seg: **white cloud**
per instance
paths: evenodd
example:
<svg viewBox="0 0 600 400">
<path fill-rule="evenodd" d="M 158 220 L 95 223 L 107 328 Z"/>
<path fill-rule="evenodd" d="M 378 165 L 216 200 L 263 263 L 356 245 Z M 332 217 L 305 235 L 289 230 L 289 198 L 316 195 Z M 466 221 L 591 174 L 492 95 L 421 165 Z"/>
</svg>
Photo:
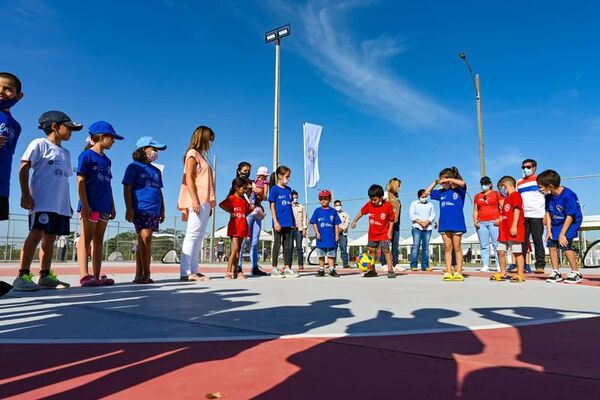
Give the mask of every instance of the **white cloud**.
<svg viewBox="0 0 600 400">
<path fill-rule="evenodd" d="M 271 3 L 275 11 L 288 17 L 300 17 L 300 32 L 289 46 L 293 48 L 309 61 L 322 75 L 326 83 L 347 96 L 363 111 L 382 117 L 397 126 L 411 129 L 443 127 L 461 120 L 447 109 L 431 98 L 414 88 L 394 72 L 389 66 L 390 59 L 403 53 L 407 49 L 402 41 L 385 35 L 375 39 L 367 39 L 359 40 L 354 38 L 345 18 L 346 14 L 371 3 L 367 1 L 349 1 L 337 2 L 321 0 L 310 0 L 303 5 L 296 7 L 278 2 Z M 297 31 L 299 27 L 291 27 Z"/>
</svg>

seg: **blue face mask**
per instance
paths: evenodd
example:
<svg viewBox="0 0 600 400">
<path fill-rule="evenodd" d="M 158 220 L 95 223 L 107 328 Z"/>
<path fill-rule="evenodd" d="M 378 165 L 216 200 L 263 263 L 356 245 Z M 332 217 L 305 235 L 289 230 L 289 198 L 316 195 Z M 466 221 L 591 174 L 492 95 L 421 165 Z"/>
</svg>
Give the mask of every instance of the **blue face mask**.
<svg viewBox="0 0 600 400">
<path fill-rule="evenodd" d="M 524 177 L 528 177 L 532 175 L 533 173 L 532 169 L 530 168 L 523 168 L 523 173 Z"/>
<path fill-rule="evenodd" d="M 502 196 L 506 198 L 507 196 L 508 198 L 508 193 L 506 189 L 507 188 L 500 188 L 499 191 Z"/>
<path fill-rule="evenodd" d="M 19 100 L 19 99 L 20 98 L 16 97 L 12 99 L 4 99 L 0 100 L 0 110 L 5 110 L 10 108 L 14 106 Z"/>
</svg>

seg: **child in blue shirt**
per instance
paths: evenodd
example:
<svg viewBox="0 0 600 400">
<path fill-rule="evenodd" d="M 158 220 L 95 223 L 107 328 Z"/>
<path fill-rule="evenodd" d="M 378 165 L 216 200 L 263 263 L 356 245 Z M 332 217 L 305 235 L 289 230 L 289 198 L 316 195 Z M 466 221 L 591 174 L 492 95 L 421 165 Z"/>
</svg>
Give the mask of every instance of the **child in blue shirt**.
<svg viewBox="0 0 600 400">
<path fill-rule="evenodd" d="M 571 283 L 576 284 L 581 282 L 583 278 L 578 268 L 575 252 L 572 246 L 572 242 L 577 236 L 582 223 L 583 217 L 577 195 L 570 189 L 561 185 L 561 177 L 555 170 L 546 170 L 538 175 L 536 180 L 540 191 L 545 195 L 546 207 L 545 219 L 547 234 L 547 244 L 550 254 L 553 270 L 546 282 L 555 283 L 563 281 L 559 270 L 558 249 L 562 250 L 568 261 L 572 270 L 564 280 L 565 283 Z"/>
<path fill-rule="evenodd" d="M 294 218 L 292 204 L 292 189 L 287 185 L 289 181 L 291 172 L 290 168 L 284 166 L 280 166 L 272 174 L 270 180 L 268 199 L 273 221 L 273 233 L 274 239 L 272 253 L 272 265 L 271 278 L 294 278 L 299 276 L 292 269 L 292 230 L 296 225 Z M 277 266 L 279 253 L 279 249 L 283 244 L 284 270 L 280 271 Z"/>
<path fill-rule="evenodd" d="M 112 285 L 115 281 L 100 273 L 102 258 L 102 251 L 104 236 L 108 221 L 114 219 L 116 215 L 111 185 L 112 174 L 111 169 L 111 160 L 106 156 L 105 151 L 111 148 L 115 141 L 125 139 L 118 135 L 110 123 L 103 121 L 98 121 L 89 126 L 88 143 L 84 151 L 79 155 L 77 171 L 77 183 L 80 200 L 78 207 L 81 220 L 81 234 L 77 249 L 80 272 L 80 286 Z M 92 243 L 91 252 L 93 275 L 89 274 L 88 264 L 89 250 Z"/>
<path fill-rule="evenodd" d="M 324 271 L 325 257 L 328 257 L 329 273 L 330 277 L 339 277 L 335 269 L 336 245 L 339 239 L 339 227 L 341 220 L 336 210 L 330 207 L 331 197 L 331 192 L 327 190 L 323 190 L 319 192 L 318 196 L 321 207 L 316 209 L 311 218 L 310 222 L 313 226 L 316 236 L 316 242 L 317 252 L 319 259 L 319 269 L 316 275 L 318 277 L 325 277 Z"/>
<path fill-rule="evenodd" d="M 439 174 L 439 178 L 429 185 L 425 192 L 432 200 L 436 200 L 440 202 L 439 231 L 444 242 L 446 271 L 443 277 L 443 281 L 464 281 L 462 273 L 463 261 L 462 246 L 461 242 L 462 236 L 466 231 L 466 227 L 463 210 L 466 193 L 466 185 L 456 167 L 444 168 Z M 452 258 L 453 252 L 456 258 L 456 271 L 452 265 Z M 432 190 L 438 185 L 441 185 L 441 189 Z"/>
<path fill-rule="evenodd" d="M 158 231 L 159 223 L 164 222 L 165 216 L 164 198 L 161 189 L 163 185 L 161 171 L 150 163 L 158 160 L 158 150 L 165 150 L 167 146 L 159 143 L 151 137 L 146 136 L 139 139 L 136 144 L 137 148 L 132 157 L 134 161 L 127 167 L 123 180 L 126 209 L 126 220 L 133 223 L 138 234 L 138 244 L 136 254 L 136 271 L 134 283 L 144 284 L 154 282 L 150 277 L 151 249 L 152 233 Z"/>
</svg>

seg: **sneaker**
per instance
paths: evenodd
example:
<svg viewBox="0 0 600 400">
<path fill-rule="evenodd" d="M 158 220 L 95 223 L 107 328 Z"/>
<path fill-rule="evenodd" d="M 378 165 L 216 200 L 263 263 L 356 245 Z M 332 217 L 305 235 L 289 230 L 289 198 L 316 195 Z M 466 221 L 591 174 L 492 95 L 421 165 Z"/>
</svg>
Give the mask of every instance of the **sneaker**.
<svg viewBox="0 0 600 400">
<path fill-rule="evenodd" d="M 398 272 L 403 272 L 407 270 L 408 269 L 399 264 L 397 264 L 394 266 L 394 270 L 396 270 Z"/>
<path fill-rule="evenodd" d="M 33 277 L 31 274 L 28 274 L 17 277 L 13 282 L 13 291 L 37 291 L 41 288 L 33 281 Z"/>
<path fill-rule="evenodd" d="M 387 274 L 387 278 L 392 279 L 396 278 L 396 273 L 393 271 L 389 271 Z"/>
<path fill-rule="evenodd" d="M 323 269 L 321 269 L 316 273 L 316 277 L 324 277 L 325 275 L 325 273 Z"/>
<path fill-rule="evenodd" d="M 507 269 L 507 272 L 515 272 L 517 270 L 517 266 L 514 264 L 510 264 Z"/>
<path fill-rule="evenodd" d="M 452 277 L 452 280 L 455 281 L 464 281 L 464 277 L 461 273 L 457 272 L 455 272 Z"/>
<path fill-rule="evenodd" d="M 488 266 L 484 266 L 478 270 L 481 272 L 489 272 L 489 268 Z"/>
<path fill-rule="evenodd" d="M 583 278 L 581 274 L 581 273 L 575 271 L 571 271 L 568 275 L 566 279 L 564 281 L 565 283 L 576 284 L 581 282 Z"/>
<path fill-rule="evenodd" d="M 546 279 L 546 282 L 551 283 L 558 283 L 563 281 L 563 279 L 561 275 L 558 271 L 554 271 L 550 274 L 549 278 Z"/>
<path fill-rule="evenodd" d="M 260 267 L 255 267 L 257 268 L 252 268 L 251 273 L 252 276 L 265 276 L 270 275 L 262 270 Z"/>
<path fill-rule="evenodd" d="M 420 270 L 423 272 L 429 272 L 433 270 L 431 267 L 427 267 L 423 269 Z"/>
<path fill-rule="evenodd" d="M 365 277 L 377 277 L 378 275 L 376 270 L 374 269 L 376 268 L 373 268 L 371 269 L 362 276 Z"/>
<path fill-rule="evenodd" d="M 286 268 L 284 271 L 284 274 L 286 278 L 298 278 L 299 276 L 297 273 L 290 268 Z"/>
<path fill-rule="evenodd" d="M 107 286 L 115 285 L 113 284 L 115 283 L 114 279 L 110 278 L 105 275 L 101 275 L 99 281 L 100 285 Z"/>
<path fill-rule="evenodd" d="M 80 279 L 80 286 L 85 287 L 91 287 L 100 285 L 99 281 L 95 279 L 92 275 L 87 275 L 81 278 Z"/>
<path fill-rule="evenodd" d="M 59 290 L 62 289 L 66 289 L 70 287 L 70 284 L 60 281 L 57 277 L 54 271 L 50 270 L 46 276 L 41 276 L 38 280 L 38 286 L 43 289 L 55 289 Z"/>
<path fill-rule="evenodd" d="M 274 267 L 270 274 L 271 278 L 277 278 L 277 279 L 281 278 L 285 278 L 285 277 L 277 267 Z"/>
<path fill-rule="evenodd" d="M 524 269 L 525 273 L 529 273 L 528 274 L 532 272 L 531 267 L 530 268 L 529 264 L 525 264 L 525 268 Z"/>
<path fill-rule="evenodd" d="M 336 271 L 335 269 L 334 269 L 330 271 L 329 274 L 330 277 L 339 278 L 340 276 Z"/>
<path fill-rule="evenodd" d="M 416 267 L 411 267 L 411 271 L 416 272 L 418 271 L 418 268 Z"/>
</svg>

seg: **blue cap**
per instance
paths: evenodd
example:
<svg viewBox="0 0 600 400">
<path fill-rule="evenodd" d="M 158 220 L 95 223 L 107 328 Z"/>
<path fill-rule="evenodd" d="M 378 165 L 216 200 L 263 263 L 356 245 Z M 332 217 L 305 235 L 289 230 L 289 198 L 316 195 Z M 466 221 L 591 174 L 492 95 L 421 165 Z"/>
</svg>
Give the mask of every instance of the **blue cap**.
<svg viewBox="0 0 600 400">
<path fill-rule="evenodd" d="M 73 122 L 69 116 L 63 112 L 59 111 L 47 111 L 40 116 L 38 120 L 39 123 L 38 128 L 43 129 L 49 128 L 53 123 L 61 124 L 71 128 L 75 131 L 79 131 L 84 127 L 81 123 Z"/>
<path fill-rule="evenodd" d="M 113 136 L 115 140 L 123 140 L 125 137 L 118 135 L 111 124 L 105 121 L 97 121 L 89 126 L 89 135 L 104 134 L 109 134 Z"/>
<path fill-rule="evenodd" d="M 165 150 L 168 146 L 158 143 L 153 137 L 149 136 L 146 136 L 139 138 L 137 142 L 136 141 L 136 146 L 139 150 L 139 148 L 147 147 L 151 147 L 155 148 L 159 150 Z"/>
</svg>

